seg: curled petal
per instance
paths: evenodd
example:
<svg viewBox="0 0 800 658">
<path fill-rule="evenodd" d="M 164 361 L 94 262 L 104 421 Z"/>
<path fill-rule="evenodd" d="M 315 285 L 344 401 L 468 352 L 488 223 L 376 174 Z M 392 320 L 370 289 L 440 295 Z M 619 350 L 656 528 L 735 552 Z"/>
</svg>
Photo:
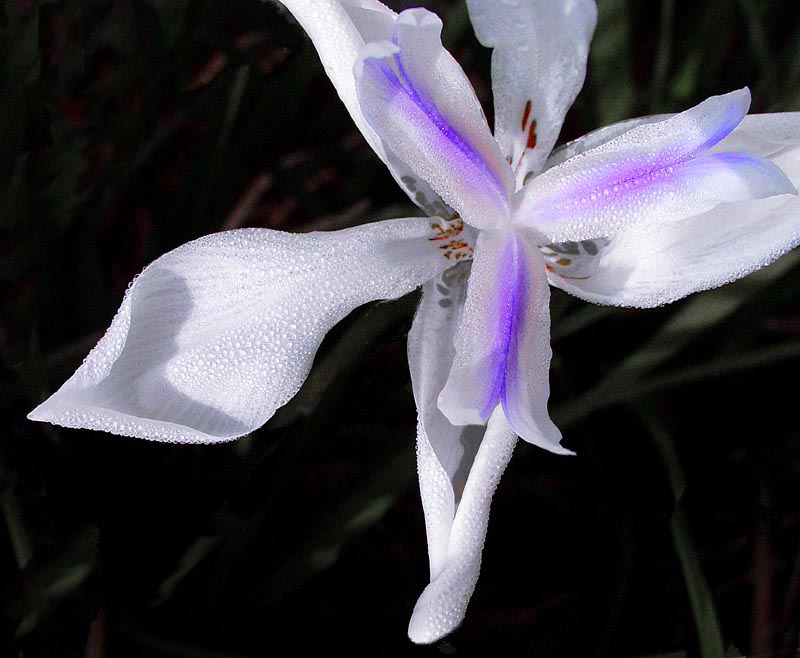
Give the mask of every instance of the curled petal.
<svg viewBox="0 0 800 658">
<path fill-rule="evenodd" d="M 391 41 L 373 42 L 366 46 L 356 67 L 358 97 L 365 116 L 388 149 L 420 178 L 425 181 L 469 224 L 481 228 L 494 226 L 508 218 L 508 200 L 513 188 L 511 172 L 489 130 L 480 105 L 464 72 L 441 44 L 440 36 L 442 25 L 438 17 L 422 9 L 402 11 L 395 24 Z"/>
<path fill-rule="evenodd" d="M 549 294 L 543 258 L 530 237 L 522 232 L 498 230 L 481 232 L 477 243 L 463 316 L 454 340 L 456 354 L 447 382 L 439 398 L 439 407 L 452 424 L 484 424 L 497 405 L 502 405 L 510 424 L 523 439 L 553 452 L 568 453 L 559 443 L 561 436 L 547 413 L 549 363 L 552 354 L 549 343 Z"/>
<path fill-rule="evenodd" d="M 263 229 L 246 229 L 207 236 L 183 246 L 157 259 L 134 280 L 110 328 L 73 376 L 55 393 L 29 415 L 30 419 L 161 441 L 206 443 L 230 440 L 257 429 L 296 393 L 310 369 L 315 353 L 326 332 L 355 307 L 371 300 L 395 298 L 407 293 L 442 270 L 446 263 L 431 240 L 431 219 L 413 218 L 382 222 L 329 233 L 291 234 Z"/>
<path fill-rule="evenodd" d="M 491 417 L 468 477 L 461 501 L 454 519 L 443 566 L 422 593 L 415 607 L 409 624 L 408 633 L 411 640 L 417 643 L 432 643 L 451 632 L 461 623 L 478 578 L 489 516 L 491 500 L 510 459 L 517 440 L 516 435 L 503 416 L 502 410 L 498 408 Z"/>
<path fill-rule="evenodd" d="M 455 513 L 455 497 L 451 479 L 440 462 L 434 450 L 420 415 L 417 427 L 417 466 L 421 499 L 425 523 L 431 581 L 441 572 L 447 562 L 447 552 L 452 525 Z"/>
<path fill-rule="evenodd" d="M 594 0 L 522 0 L 515 2 L 497 2 L 493 0 L 468 0 L 470 17 L 478 38 L 483 45 L 492 48 L 492 77 L 495 113 L 495 134 L 504 154 L 511 159 L 516 175 L 517 187 L 521 187 L 528 174 L 538 174 L 557 138 L 565 115 L 583 85 L 590 42 L 597 20 L 597 10 Z"/>
<path fill-rule="evenodd" d="M 661 122 L 640 125 L 593 149 L 580 154 L 542 174 L 528 185 L 516 216 L 523 225 L 534 226 L 555 242 L 613 236 L 619 230 L 637 223 L 683 218 L 706 212 L 720 203 L 796 192 L 794 187 L 778 167 L 761 157 L 742 153 L 700 154 L 724 138 L 742 119 L 749 103 L 749 92 L 742 90 L 723 96 L 711 98 L 692 109 Z"/>
<path fill-rule="evenodd" d="M 469 263 L 463 263 L 444 272 L 424 285 L 422 300 L 411 329 L 408 344 L 409 362 L 415 399 L 418 411 L 417 454 L 421 496 L 425 518 L 432 579 L 440 572 L 444 565 L 454 514 L 476 452 L 485 430 L 481 425 L 453 426 L 437 407 L 438 396 L 444 386 L 454 358 L 453 338 L 462 314 L 470 268 Z"/>
<path fill-rule="evenodd" d="M 634 226 L 621 232 L 597 252 L 592 274 L 582 278 L 560 276 L 555 272 L 550 275 L 550 283 L 590 302 L 621 306 L 652 307 L 669 303 L 694 292 L 717 287 L 740 278 L 768 264 L 800 244 L 800 198 L 790 195 L 779 195 L 770 198 L 723 204 L 706 213 L 677 222 L 672 221 Z"/>
</svg>

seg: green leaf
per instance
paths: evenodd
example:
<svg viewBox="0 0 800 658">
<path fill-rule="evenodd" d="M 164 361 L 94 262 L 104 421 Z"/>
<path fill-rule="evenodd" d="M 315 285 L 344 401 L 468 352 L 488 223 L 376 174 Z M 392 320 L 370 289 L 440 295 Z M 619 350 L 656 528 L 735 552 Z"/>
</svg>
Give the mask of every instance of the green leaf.
<svg viewBox="0 0 800 658">
<path fill-rule="evenodd" d="M 33 552 L 30 534 L 24 520 L 18 500 L 13 490 L 13 484 L 3 472 L 0 493 L 0 507 L 4 518 L 16 563 L 17 569 L 24 569 L 31 560 Z"/>
<path fill-rule="evenodd" d="M 783 363 L 789 360 L 800 359 L 800 340 L 795 340 L 741 354 L 717 357 L 707 361 L 673 370 L 661 376 L 652 376 L 637 383 L 632 381 L 614 388 L 604 389 L 595 389 L 570 406 L 553 410 L 559 426 L 567 427 L 577 422 L 590 413 L 621 402 L 637 400 L 657 392 L 676 388 L 737 372 L 757 369 Z"/>
<path fill-rule="evenodd" d="M 664 102 L 663 96 L 671 63 L 673 36 L 673 30 L 675 19 L 675 0 L 661 0 L 660 21 L 660 28 L 658 32 L 658 44 L 654 66 L 650 82 L 650 90 L 649 113 L 654 114 L 672 110 Z"/>
<path fill-rule="evenodd" d="M 9 86 L 22 85 L 32 85 L 36 83 L 41 71 L 41 64 L 39 44 L 39 18 L 38 3 L 30 2 L 30 13 L 22 14 L 22 8 L 25 3 L 6 3 L 8 14 L 8 27 L 1 32 L 5 46 L 2 50 L 2 69 Z"/>
<path fill-rule="evenodd" d="M 580 303 L 575 309 L 571 308 L 569 313 L 563 313 L 562 317 L 557 320 L 554 316 L 552 321 L 551 338 L 552 341 L 558 341 L 577 333 L 609 317 L 618 312 L 618 309 L 612 307 Z"/>
<path fill-rule="evenodd" d="M 254 658 L 253 654 L 248 655 L 203 647 L 186 642 L 164 638 L 150 631 L 135 621 L 132 617 L 116 614 L 113 621 L 113 630 L 122 640 L 117 642 L 139 651 L 130 655 L 127 651 L 119 651 L 125 655 L 144 656 L 151 656 L 161 658 Z"/>
<path fill-rule="evenodd" d="M 750 44 L 761 71 L 761 79 L 758 85 L 757 91 L 759 95 L 772 94 L 775 88 L 775 79 L 773 63 L 775 59 L 767 32 L 762 13 L 763 4 L 755 3 L 751 0 L 738 0 L 739 7 L 744 15 Z"/>
<path fill-rule="evenodd" d="M 630 16 L 632 8 L 629 0 L 606 0 L 598 5 L 598 23 L 589 57 L 592 74 L 590 79 L 596 125 L 603 126 L 635 116 L 636 94 L 632 64 L 633 60 L 631 47 L 632 37 Z"/>
<path fill-rule="evenodd" d="M 674 501 L 674 508 L 670 523 L 672 539 L 681 567 L 695 624 L 702 658 L 725 658 L 726 654 L 712 594 L 704 574 L 699 556 L 693 541 L 689 524 L 682 502 L 687 483 L 685 474 L 673 442 L 653 406 L 639 406 L 638 413 L 640 419 L 649 431 L 649 435 L 658 451 L 667 474 Z"/>
<path fill-rule="evenodd" d="M 768 286 L 778 281 L 800 263 L 800 251 L 793 251 L 771 265 L 731 284 L 693 296 L 641 347 L 634 351 L 600 381 L 579 398 L 567 406 L 554 409 L 554 414 L 561 425 L 568 426 L 596 410 L 626 399 L 630 399 L 658 389 L 686 382 L 687 371 L 674 372 L 666 375 L 662 380 L 647 378 L 655 369 L 670 360 L 702 334 L 710 331 L 730 318 L 747 303 L 764 293 Z M 701 366 L 691 366 L 689 376 L 712 376 L 723 373 L 728 366 L 732 370 L 772 363 L 780 357 L 769 353 L 753 352 L 737 358 L 726 357 L 720 364 L 713 360 Z M 790 344 L 776 348 L 778 356 L 782 351 L 793 356 L 795 348 Z"/>
<path fill-rule="evenodd" d="M 32 559 L 24 575 L 25 588 L 21 600 L 17 602 L 14 612 L 22 618 L 17 630 L 17 637 L 25 636 L 37 628 L 44 615 L 60 600 L 78 588 L 95 569 L 98 537 L 99 533 L 96 527 L 87 525 L 77 531 L 68 544 L 62 548 L 57 554 L 42 562 Z"/>
<path fill-rule="evenodd" d="M 411 484 L 415 476 L 415 454 L 413 444 L 410 440 L 402 449 L 391 457 L 383 460 L 378 467 L 365 469 L 367 475 L 344 496 L 333 504 L 325 513 L 325 523 L 304 545 L 300 546 L 280 562 L 280 567 L 258 583 L 251 583 L 249 588 L 240 594 L 240 607 L 261 609 L 276 605 L 289 593 L 296 589 L 311 577 L 336 563 L 345 548 L 385 515 L 399 497 Z M 245 622 L 237 611 L 227 614 L 223 611 L 222 627 L 230 630 Z"/>
</svg>

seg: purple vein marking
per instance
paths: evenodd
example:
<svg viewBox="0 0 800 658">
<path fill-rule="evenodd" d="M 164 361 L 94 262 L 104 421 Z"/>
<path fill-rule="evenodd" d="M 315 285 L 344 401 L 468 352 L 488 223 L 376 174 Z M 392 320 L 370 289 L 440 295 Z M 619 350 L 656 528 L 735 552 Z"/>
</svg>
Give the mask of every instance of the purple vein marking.
<svg viewBox="0 0 800 658">
<path fill-rule="evenodd" d="M 618 160 L 605 165 L 594 179 L 583 182 L 579 180 L 575 182 L 569 197 L 573 205 L 578 202 L 589 207 L 598 205 L 603 206 L 608 202 L 646 188 L 653 184 L 671 177 L 675 171 L 691 161 L 721 141 L 731 133 L 741 121 L 744 115 L 741 106 L 731 103 L 725 112 L 718 118 L 716 128 L 702 142 L 693 144 L 688 140 L 682 147 L 675 144 L 664 146 L 656 153 L 638 153 L 621 167 L 617 167 Z M 560 205 L 567 207 L 563 202 L 554 204 L 550 203 L 545 206 Z M 624 135 L 616 139 L 622 139 Z"/>
<path fill-rule="evenodd" d="M 470 145 L 469 141 L 450 125 L 437 109 L 434 104 L 422 98 L 407 73 L 403 64 L 402 53 L 391 55 L 397 70 L 391 66 L 385 58 L 375 62 L 393 88 L 405 95 L 414 105 L 418 107 L 440 133 L 476 168 L 482 173 L 500 197 L 504 199 L 506 195 L 505 189 L 498 175 L 489 165 L 480 153 Z M 396 35 L 392 38 L 396 45 Z"/>
<path fill-rule="evenodd" d="M 524 324 L 527 299 L 527 274 L 523 249 L 516 236 L 512 236 L 501 257 L 502 262 L 498 276 L 502 291 L 506 293 L 503 300 L 495 343 L 495 348 L 492 352 L 490 367 L 493 371 L 493 382 L 485 405 L 481 413 L 482 418 L 488 418 L 498 401 L 502 401 L 504 408 L 508 407 L 507 394 L 507 375 L 509 366 L 516 367 L 518 355 L 519 330 Z"/>
</svg>

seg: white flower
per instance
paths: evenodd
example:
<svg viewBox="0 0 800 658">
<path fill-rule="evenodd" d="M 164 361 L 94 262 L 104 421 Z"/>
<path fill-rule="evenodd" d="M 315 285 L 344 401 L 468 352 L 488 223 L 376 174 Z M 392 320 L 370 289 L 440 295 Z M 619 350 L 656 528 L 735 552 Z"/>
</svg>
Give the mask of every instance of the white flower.
<svg viewBox="0 0 800 658">
<path fill-rule="evenodd" d="M 355 307 L 371 300 L 396 298 L 423 284 L 423 298 L 409 338 L 409 358 L 419 418 L 418 463 L 432 577 L 412 615 L 408 633 L 415 642 L 433 642 L 459 625 L 477 580 L 491 498 L 519 437 L 553 452 L 568 453 L 547 413 L 549 361 L 549 283 L 590 301 L 629 306 L 656 306 L 734 280 L 774 260 L 800 242 L 800 207 L 793 182 L 800 180 L 800 114 L 745 116 L 751 100 L 747 89 L 712 98 L 679 115 L 632 120 L 597 131 L 550 154 L 565 114 L 582 85 L 597 10 L 593 0 L 468 0 L 470 14 L 480 42 L 491 48 L 496 123 L 494 138 L 465 74 L 441 44 L 439 17 L 420 8 L 396 14 L 375 0 L 281 0 L 312 38 L 327 72 L 359 129 L 400 185 L 431 218 L 403 218 L 336 232 L 295 235 L 263 229 L 246 229 L 203 237 L 157 259 L 133 282 L 109 330 L 72 377 L 30 415 L 32 419 L 162 441 L 208 443 L 231 440 L 257 429 L 299 390 L 325 333 Z"/>
</svg>

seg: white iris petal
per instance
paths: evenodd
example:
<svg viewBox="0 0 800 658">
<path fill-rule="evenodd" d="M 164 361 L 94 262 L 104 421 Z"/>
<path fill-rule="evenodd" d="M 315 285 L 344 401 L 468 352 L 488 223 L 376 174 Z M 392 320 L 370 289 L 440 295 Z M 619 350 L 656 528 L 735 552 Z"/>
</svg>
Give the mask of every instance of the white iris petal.
<svg viewBox="0 0 800 658">
<path fill-rule="evenodd" d="M 423 285 L 423 298 L 409 337 L 409 361 L 418 416 L 418 466 L 430 561 L 430 580 L 413 611 L 408 633 L 414 642 L 434 642 L 460 625 L 478 577 L 491 500 L 519 436 L 552 452 L 567 453 L 548 414 L 549 318 L 547 282 L 588 300 L 604 304 L 654 306 L 733 280 L 763 266 L 800 243 L 800 113 L 745 117 L 750 98 L 747 89 L 712 98 L 681 114 L 637 119 L 596 131 L 550 154 L 566 113 L 582 85 L 597 12 L 594 0 L 466 0 L 478 38 L 491 49 L 496 125 L 493 137 L 467 76 L 440 43 L 441 20 L 422 8 L 396 14 L 376 0 L 280 0 L 308 33 L 333 84 L 358 128 L 408 196 L 431 217 L 398 219 L 326 234 L 294 235 L 250 228 L 201 238 L 159 258 L 134 281 L 108 331 L 73 377 L 29 415 L 31 419 L 162 441 L 210 443 L 232 439 L 257 429 L 299 390 L 325 333 L 354 307 L 375 299 L 393 299 Z"/>
</svg>

